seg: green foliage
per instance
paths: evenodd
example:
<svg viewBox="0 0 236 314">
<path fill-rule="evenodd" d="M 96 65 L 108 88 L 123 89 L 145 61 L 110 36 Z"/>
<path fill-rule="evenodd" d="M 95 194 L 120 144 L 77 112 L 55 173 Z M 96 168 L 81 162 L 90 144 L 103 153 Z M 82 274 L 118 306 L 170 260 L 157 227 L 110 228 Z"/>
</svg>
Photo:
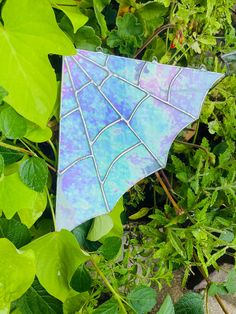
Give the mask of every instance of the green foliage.
<svg viewBox="0 0 236 314">
<path fill-rule="evenodd" d="M 10 303 L 15 300 L 22 296 L 31 285 L 34 279 L 35 273 L 35 260 L 34 255 L 32 251 L 18 251 L 12 243 L 8 239 L 0 239 L 0 280 L 1 284 L 0 289 L 0 311 L 3 313 L 8 313 L 8 308 L 10 307 Z"/>
<path fill-rule="evenodd" d="M 133 57 L 140 47 L 143 51 L 137 57 L 150 61 L 155 57 L 162 63 L 192 67 L 200 67 L 203 63 L 208 70 L 222 72 L 226 71 L 221 59 L 226 60 L 228 73 L 233 73 L 235 54 L 223 55 L 236 49 L 235 28 L 231 18 L 231 11 L 234 1 L 178 1 L 160 0 L 156 1 L 112 0 L 66 0 L 58 1 L 9 0 L 0 2 L 0 172 L 0 242 L 0 282 L 5 286 L 1 290 L 0 311 L 18 314 L 43 313 L 83 314 L 100 313 L 149 313 L 156 303 L 156 292 L 150 287 L 161 288 L 164 282 L 171 284 L 174 269 L 181 267 L 185 269 L 183 287 L 187 282 L 193 267 L 199 267 L 207 278 L 210 267 L 219 270 L 219 259 L 227 254 L 235 256 L 236 156 L 236 112 L 235 101 L 236 79 L 232 74 L 211 90 L 205 101 L 200 120 L 181 133 L 171 149 L 165 175 L 171 184 L 170 191 L 182 213 L 178 215 L 157 181 L 152 177 L 146 178 L 128 192 L 117 204 L 112 212 L 89 221 L 75 228 L 72 233 L 65 230 L 54 232 L 55 177 L 54 173 L 57 163 L 57 140 L 59 99 L 57 98 L 61 77 L 60 60 L 53 54 L 68 55 L 76 53 L 74 47 L 96 51 L 101 45 L 106 52 Z M 199 295 L 189 292 L 174 305 L 171 298 L 167 296 L 158 313 L 203 313 L 203 298 Z M 235 293 L 235 270 L 231 270 L 224 283 L 209 283 L 209 295 Z M 163 26 L 163 30 L 150 41 L 152 35 Z"/>
</svg>

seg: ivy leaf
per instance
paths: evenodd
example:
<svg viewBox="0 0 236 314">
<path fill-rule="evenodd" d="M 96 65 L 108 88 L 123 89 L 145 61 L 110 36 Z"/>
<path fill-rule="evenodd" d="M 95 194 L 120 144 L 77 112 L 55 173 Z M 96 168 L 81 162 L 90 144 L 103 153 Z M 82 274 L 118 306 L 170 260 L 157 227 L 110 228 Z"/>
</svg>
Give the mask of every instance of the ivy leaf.
<svg viewBox="0 0 236 314">
<path fill-rule="evenodd" d="M 43 192 L 45 186 L 47 182 L 48 176 L 48 169 L 45 161 L 38 157 L 34 157 L 34 156 L 30 158 L 21 163 L 19 171 L 19 174 L 22 181 L 26 185 L 30 188 L 38 192 Z"/>
<path fill-rule="evenodd" d="M 9 306 L 11 302 L 17 299 L 22 296 L 31 285 L 34 279 L 35 275 L 35 258 L 33 252 L 24 250 L 18 251 L 12 243 L 8 239 L 2 238 L 4 239 L 0 239 L 0 284 L 1 282 L 0 291 L 0 313 L 8 313 Z"/>
<path fill-rule="evenodd" d="M 0 130 L 3 134 L 6 137 L 10 139 L 17 139 L 21 138 L 25 135 L 27 128 L 27 124 L 26 119 L 19 115 L 14 109 L 9 106 L 6 106 L 1 110 L 0 115 Z"/>
<path fill-rule="evenodd" d="M 107 260 L 111 260 L 115 258 L 119 252 L 121 247 L 122 241 L 119 237 L 109 237 L 105 239 L 102 245 L 98 250 L 98 252 L 102 254 L 105 258 Z"/>
<path fill-rule="evenodd" d="M 174 306 L 171 298 L 168 294 L 162 304 L 160 310 L 155 314 L 175 314 Z"/>
<path fill-rule="evenodd" d="M 75 43 L 76 48 L 88 50 L 92 51 L 96 51 L 96 48 L 100 46 L 101 46 L 102 41 L 101 40 L 96 34 L 93 28 L 89 26 L 84 26 L 80 28 L 75 35 L 74 43 Z"/>
<path fill-rule="evenodd" d="M 35 279 L 32 285 L 22 297 L 16 301 L 15 302 L 16 307 L 20 310 L 22 314 L 35 314 L 39 313 L 54 314 L 61 314 L 63 313 L 62 308 L 62 303 L 58 300 L 47 293 L 47 292 L 40 284 L 37 279 Z"/>
<path fill-rule="evenodd" d="M 93 241 L 97 241 L 107 234 L 113 227 L 113 223 L 112 219 L 109 215 L 105 214 L 106 215 L 97 216 L 99 217 L 94 218 L 92 225 L 88 233 L 87 238 L 88 240 Z"/>
<path fill-rule="evenodd" d="M 80 265 L 78 269 L 74 273 L 70 283 L 70 285 L 74 290 L 79 292 L 81 293 L 89 290 L 91 286 L 92 280 L 90 275 L 88 271 L 84 265 Z"/>
<path fill-rule="evenodd" d="M 107 44 L 112 48 L 118 47 L 120 53 L 127 56 L 132 56 L 136 50 L 138 48 L 142 45 L 142 41 L 143 29 L 142 25 L 138 22 L 138 20 L 134 15 L 130 13 L 126 13 L 123 17 L 118 17 L 116 21 L 117 26 L 117 30 L 112 30 L 107 40 Z"/>
<path fill-rule="evenodd" d="M 155 290 L 149 287 L 142 285 L 136 287 L 128 294 L 127 298 L 129 303 L 135 311 L 138 314 L 142 314 L 150 312 L 156 303 L 156 299 L 157 295 Z"/>
<path fill-rule="evenodd" d="M 93 6 L 95 14 L 97 20 L 101 30 L 101 34 L 102 38 L 106 38 L 108 33 L 108 31 L 105 18 L 103 14 L 101 13 L 105 7 L 106 6 L 110 3 L 111 0 L 93 0 Z"/>
<path fill-rule="evenodd" d="M 89 259 L 89 255 L 82 251 L 74 236 L 68 230 L 62 230 L 59 232 L 53 232 L 35 240 L 25 246 L 24 249 L 31 249 L 34 251 L 36 258 L 36 274 L 40 283 L 50 294 L 63 302 L 65 301 L 72 289 L 69 286 L 73 275 L 79 265 L 80 265 Z"/>
<path fill-rule="evenodd" d="M 14 0 L 8 0 L 4 5 L 2 11 L 2 18 L 5 25 L 0 24 L 0 49 L 1 53 L 0 64 L 0 83 L 9 93 L 5 99 L 16 111 L 24 117 L 44 128 L 53 109 L 57 94 L 57 85 L 54 71 L 51 66 L 48 57 L 49 53 L 69 55 L 75 53 L 72 43 L 70 41 L 57 25 L 53 11 L 48 0 L 35 1 L 33 0 L 24 0 L 20 1 Z M 11 78 L 14 73 L 14 79 Z"/>
<path fill-rule="evenodd" d="M 12 218 L 17 211 L 24 209 L 40 212 L 42 213 L 46 208 L 47 200 L 46 194 L 44 191 L 43 193 L 34 191 L 26 186 L 21 180 L 17 172 L 15 172 L 9 175 L 5 176 L 0 181 L 0 200 L 1 208 L 8 219 Z"/>
<path fill-rule="evenodd" d="M 191 292 L 184 294 L 180 299 L 174 306 L 175 310 L 175 314 L 204 314 L 203 297 L 196 293 Z"/>
<path fill-rule="evenodd" d="M 76 1 L 72 0 L 60 0 L 59 4 L 57 3 L 58 1 L 53 0 L 49 0 L 52 6 L 57 9 L 63 11 L 65 14 L 70 20 L 73 26 L 75 32 L 81 27 L 88 21 L 88 17 L 81 12 L 79 7 Z"/>
<path fill-rule="evenodd" d="M 0 238 L 6 238 L 10 240 L 16 247 L 17 248 L 19 248 L 25 245 L 30 242 L 31 238 L 31 235 L 29 231 L 25 225 L 14 219 L 9 220 L 5 218 L 0 218 Z"/>
<path fill-rule="evenodd" d="M 109 300 L 100 305 L 100 306 L 91 313 L 96 314 L 116 314 L 120 313 L 118 311 L 119 307 L 117 301 L 113 299 L 109 299 Z"/>
</svg>

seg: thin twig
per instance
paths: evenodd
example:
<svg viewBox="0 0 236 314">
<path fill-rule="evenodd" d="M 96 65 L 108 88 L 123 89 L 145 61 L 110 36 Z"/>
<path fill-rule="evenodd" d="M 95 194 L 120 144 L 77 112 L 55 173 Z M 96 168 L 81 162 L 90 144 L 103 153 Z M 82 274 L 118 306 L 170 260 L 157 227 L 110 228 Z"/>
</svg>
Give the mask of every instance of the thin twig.
<svg viewBox="0 0 236 314">
<path fill-rule="evenodd" d="M 172 192 L 174 191 L 173 188 L 170 183 L 164 171 L 163 170 L 162 168 L 159 172 L 160 172 L 164 179 L 168 189 Z"/>
<path fill-rule="evenodd" d="M 155 172 L 155 174 L 157 178 L 165 192 L 168 198 L 172 204 L 174 208 L 177 215 L 180 215 L 184 213 L 183 209 L 179 207 L 174 199 L 170 193 L 164 182 L 161 177 L 159 173 L 157 172 Z"/>
<path fill-rule="evenodd" d="M 200 145 L 187 142 L 176 140 L 174 141 L 177 143 L 178 143 L 190 146 L 196 148 L 202 149 L 207 155 L 209 155 L 209 151 L 204 147 Z"/>
<path fill-rule="evenodd" d="M 174 28 L 176 26 L 172 24 L 167 24 L 165 25 L 164 25 L 155 30 L 153 34 L 148 38 L 141 48 L 138 49 L 136 53 L 135 53 L 133 57 L 135 58 L 139 57 L 138 56 L 158 35 L 165 30 L 170 28 Z"/>
</svg>

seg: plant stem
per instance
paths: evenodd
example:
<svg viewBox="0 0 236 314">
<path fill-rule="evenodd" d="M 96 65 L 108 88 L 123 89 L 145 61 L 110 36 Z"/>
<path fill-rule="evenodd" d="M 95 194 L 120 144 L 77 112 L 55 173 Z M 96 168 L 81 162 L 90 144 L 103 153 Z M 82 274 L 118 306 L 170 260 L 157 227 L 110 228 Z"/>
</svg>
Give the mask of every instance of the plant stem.
<svg viewBox="0 0 236 314">
<path fill-rule="evenodd" d="M 45 188 L 46 190 L 46 192 L 49 204 L 50 209 L 52 216 L 53 223 L 54 227 L 54 230 L 56 230 L 56 220 L 53 206 L 50 194 L 49 195 L 49 191 L 47 187 Z"/>
<path fill-rule="evenodd" d="M 138 49 L 136 53 L 134 54 L 133 58 L 137 58 L 138 56 L 158 35 L 165 30 L 170 28 L 174 28 L 176 26 L 172 24 L 167 24 L 165 25 L 164 25 L 155 30 L 154 32 L 147 40 L 143 45 L 142 47 Z"/>
<path fill-rule="evenodd" d="M 209 151 L 204 147 L 200 145 L 192 143 L 182 141 L 176 140 L 174 141 L 177 143 L 178 143 L 194 147 L 194 148 L 198 148 L 203 150 L 207 155 L 209 155 Z"/>
<path fill-rule="evenodd" d="M 49 139 L 48 142 L 50 145 L 54 155 L 55 160 L 55 164 L 56 166 L 58 161 L 57 158 L 57 151 L 52 141 Z"/>
<path fill-rule="evenodd" d="M 161 177 L 159 173 L 157 171 L 155 174 L 157 178 L 165 192 L 168 198 L 172 204 L 174 208 L 177 215 L 180 215 L 184 213 L 183 209 L 179 207 L 170 193 L 164 182 Z"/>
<path fill-rule="evenodd" d="M 122 302 L 122 300 L 120 296 L 114 289 L 109 282 L 103 273 L 100 269 L 95 261 L 91 256 L 90 259 L 90 260 L 97 272 L 102 279 L 103 281 L 107 287 L 111 292 L 114 297 L 117 301 L 119 305 L 120 309 L 123 314 L 127 314 L 127 312 Z"/>
</svg>

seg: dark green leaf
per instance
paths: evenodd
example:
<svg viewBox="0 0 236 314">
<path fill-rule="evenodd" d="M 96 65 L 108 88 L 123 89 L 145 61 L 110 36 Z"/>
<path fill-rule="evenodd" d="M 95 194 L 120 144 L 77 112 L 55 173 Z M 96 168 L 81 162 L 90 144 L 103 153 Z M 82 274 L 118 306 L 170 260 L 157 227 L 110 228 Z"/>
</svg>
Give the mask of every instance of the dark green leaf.
<svg viewBox="0 0 236 314">
<path fill-rule="evenodd" d="M 8 165 L 13 163 L 17 161 L 23 157 L 24 155 L 25 154 L 9 149 L 4 147 L 0 147 L 0 153 L 2 156 L 4 160 L 5 165 Z"/>
<path fill-rule="evenodd" d="M 96 34 L 93 28 L 89 26 L 84 26 L 80 28 L 75 35 L 74 43 L 75 43 L 76 48 L 88 50 L 92 51 L 96 51 L 96 48 L 101 46 L 102 41 L 101 40 Z"/>
<path fill-rule="evenodd" d="M 3 174 L 4 172 L 4 159 L 2 155 L 0 153 L 0 179 Z"/>
<path fill-rule="evenodd" d="M 175 314 L 204 314 L 203 297 L 196 293 L 191 292 L 187 293 L 182 297 L 180 299 L 174 306 L 175 310 Z"/>
<path fill-rule="evenodd" d="M 25 134 L 27 130 L 27 124 L 26 119 L 21 116 L 12 108 L 10 106 L 6 106 L 0 113 L 0 130 L 4 135 L 5 136 L 10 139 L 15 139 L 22 138 Z"/>
<path fill-rule="evenodd" d="M 236 270 L 234 269 L 233 269 L 228 273 L 227 278 L 225 285 L 226 289 L 227 289 L 228 293 L 233 294 L 236 292 Z"/>
<path fill-rule="evenodd" d="M 29 231 L 25 225 L 14 219 L 9 220 L 5 218 L 0 218 L 0 238 L 7 238 L 18 248 L 19 248 L 30 242 L 31 238 L 30 232 Z"/>
<path fill-rule="evenodd" d="M 142 285 L 136 287 L 128 294 L 127 299 L 129 303 L 135 311 L 138 314 L 144 314 L 149 312 L 153 308 L 156 303 L 156 299 L 157 295 L 155 290 L 149 287 Z"/>
<path fill-rule="evenodd" d="M 62 308 L 62 303 L 57 299 L 48 294 L 46 290 L 41 286 L 37 279 L 36 278 L 32 285 L 22 297 L 15 302 L 15 304 L 20 310 L 22 314 L 61 314 L 63 313 Z"/>
<path fill-rule="evenodd" d="M 160 310 L 155 314 L 175 314 L 174 306 L 171 298 L 168 294 L 162 304 Z"/>
<path fill-rule="evenodd" d="M 119 252 L 120 248 L 121 248 L 122 240 L 118 237 L 109 237 L 105 239 L 102 246 L 99 248 L 98 252 L 102 254 L 105 258 L 105 259 L 110 260 L 116 257 Z"/>
<path fill-rule="evenodd" d="M 91 285 L 92 281 L 91 277 L 88 271 L 84 265 L 80 265 L 73 275 L 72 279 L 71 280 L 70 285 L 74 290 L 79 292 L 81 293 L 89 290 Z"/>
<path fill-rule="evenodd" d="M 93 6 L 95 14 L 97 20 L 101 30 L 101 34 L 102 38 L 106 38 L 108 31 L 105 18 L 103 14 L 101 13 L 105 7 L 106 6 L 110 3 L 111 0 L 93 0 Z"/>
<path fill-rule="evenodd" d="M 101 305 L 91 313 L 96 314 L 118 314 L 118 305 L 117 301 L 113 299 L 110 299 Z"/>
<path fill-rule="evenodd" d="M 48 174 L 48 169 L 46 163 L 43 159 L 36 157 L 33 156 L 22 163 L 19 170 L 20 177 L 23 182 L 29 187 L 34 190 L 38 192 L 42 192 L 47 182 Z"/>
<path fill-rule="evenodd" d="M 4 88 L 0 86 L 0 103 L 3 101 L 4 97 L 8 95 L 8 93 Z"/>
</svg>

